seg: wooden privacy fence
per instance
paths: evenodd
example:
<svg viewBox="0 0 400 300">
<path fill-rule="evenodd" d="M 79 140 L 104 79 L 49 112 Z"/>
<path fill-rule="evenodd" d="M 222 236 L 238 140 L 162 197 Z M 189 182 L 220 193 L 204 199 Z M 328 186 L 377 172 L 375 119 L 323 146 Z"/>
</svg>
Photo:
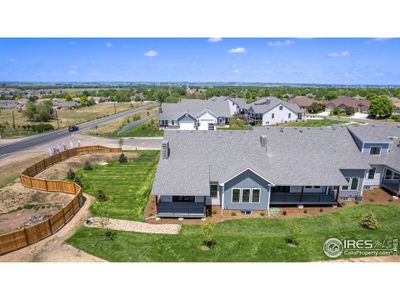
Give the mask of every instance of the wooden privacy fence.
<svg viewBox="0 0 400 300">
<path fill-rule="evenodd" d="M 41 240 L 55 233 L 71 219 L 83 204 L 82 191 L 80 186 L 72 182 L 34 178 L 37 174 L 50 167 L 71 157 L 83 154 L 96 153 L 120 153 L 122 148 L 110 148 L 102 146 L 86 146 L 69 149 L 53 155 L 38 162 L 24 170 L 20 176 L 21 184 L 26 187 L 39 190 L 53 192 L 61 192 L 74 194 L 74 198 L 65 206 L 48 219 L 32 226 L 6 234 L 0 235 L 0 255 L 13 251 L 32 244 Z"/>
</svg>

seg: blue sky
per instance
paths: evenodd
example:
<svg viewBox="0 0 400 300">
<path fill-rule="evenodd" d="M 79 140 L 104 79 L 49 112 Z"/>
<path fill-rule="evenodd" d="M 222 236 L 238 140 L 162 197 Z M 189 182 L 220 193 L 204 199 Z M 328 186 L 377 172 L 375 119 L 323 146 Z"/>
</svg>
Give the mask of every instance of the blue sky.
<svg viewBox="0 0 400 300">
<path fill-rule="evenodd" d="M 75 38 L 66 38 L 56 39 L 46 38 L 44 39 L 0 39 L 0 81 L 32 81 L 61 82 L 94 81 L 146 81 L 233 82 L 300 83 L 338 84 L 400 84 L 400 39 L 339 39 L 253 38 L 181 38 L 143 39 L 95 38 L 91 39 Z"/>
</svg>

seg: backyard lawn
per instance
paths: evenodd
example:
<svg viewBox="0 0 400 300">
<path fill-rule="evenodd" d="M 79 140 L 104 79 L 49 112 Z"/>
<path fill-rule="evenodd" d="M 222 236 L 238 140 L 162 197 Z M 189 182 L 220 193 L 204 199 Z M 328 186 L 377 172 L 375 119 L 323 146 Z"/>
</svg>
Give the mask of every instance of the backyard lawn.
<svg viewBox="0 0 400 300">
<path fill-rule="evenodd" d="M 314 120 L 309 120 L 302 122 L 293 122 L 285 124 L 282 126 L 295 127 L 319 127 L 326 126 L 339 125 L 349 123 L 348 121 L 335 120 L 331 119 L 318 119 Z M 283 125 L 278 125 L 281 126 Z"/>
<path fill-rule="evenodd" d="M 121 137 L 159 137 L 163 136 L 164 132 L 164 131 L 159 129 L 158 122 L 158 118 L 153 118 L 148 121 L 147 121 L 140 125 L 134 127 L 124 132 L 119 136 Z"/>
<path fill-rule="evenodd" d="M 122 164 L 117 161 L 112 161 L 103 166 L 99 165 L 93 165 L 93 169 L 88 171 L 81 169 L 76 174 L 82 178 L 83 188 L 84 192 L 96 196 L 98 189 L 103 190 L 109 199 L 105 203 L 104 201 L 106 216 L 112 218 L 132 220 L 144 220 L 143 214 L 143 210 L 147 202 L 148 195 L 151 189 L 153 178 L 155 173 L 159 155 L 159 151 L 136 151 L 141 155 L 137 158 L 129 159 L 128 163 Z M 93 214 L 97 216 L 99 207 L 97 202 L 91 208 Z"/>
<path fill-rule="evenodd" d="M 233 118 L 230 118 L 230 126 L 229 128 L 221 127 L 223 128 L 218 128 L 218 130 L 252 130 L 252 126 L 250 125 L 245 124 L 242 120 L 235 118 L 231 117 Z"/>
<path fill-rule="evenodd" d="M 400 205 L 384 205 L 370 204 L 348 207 L 326 215 L 284 219 L 272 219 L 260 218 L 231 220 L 222 222 L 215 225 L 214 234 L 216 245 L 214 249 L 206 251 L 200 249 L 201 242 L 200 225 L 184 225 L 179 235 L 168 235 L 125 232 L 116 231 L 115 240 L 105 240 L 101 237 L 102 229 L 97 229 L 81 227 L 67 242 L 76 247 L 89 253 L 110 261 L 145 262 L 149 261 L 160 262 L 239 262 L 313 261 L 328 260 L 322 249 L 324 241 L 333 237 L 341 239 L 356 239 L 391 240 L 399 237 L 400 227 Z M 369 211 L 373 211 L 381 223 L 381 227 L 376 230 L 365 229 L 359 225 L 360 217 Z M 294 238 L 299 244 L 294 247 L 288 244 L 287 238 Z"/>
</svg>

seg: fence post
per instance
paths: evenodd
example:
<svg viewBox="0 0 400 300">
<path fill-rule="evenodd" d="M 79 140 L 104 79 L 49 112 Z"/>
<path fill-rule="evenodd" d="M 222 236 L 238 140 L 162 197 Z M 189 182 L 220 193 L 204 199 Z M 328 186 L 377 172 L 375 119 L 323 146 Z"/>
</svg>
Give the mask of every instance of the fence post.
<svg viewBox="0 0 400 300">
<path fill-rule="evenodd" d="M 30 187 L 33 187 L 32 182 L 32 177 L 31 176 L 27 177 L 30 179 Z"/>
<path fill-rule="evenodd" d="M 48 182 L 49 181 L 45 180 L 46 191 L 48 191 Z"/>
<path fill-rule="evenodd" d="M 48 220 L 48 223 L 51 235 L 53 234 L 52 225 L 51 227 L 50 217 Z"/>
<path fill-rule="evenodd" d="M 28 245 L 30 245 L 27 233 L 26 232 L 26 228 L 24 228 L 24 234 L 27 246 Z"/>
</svg>

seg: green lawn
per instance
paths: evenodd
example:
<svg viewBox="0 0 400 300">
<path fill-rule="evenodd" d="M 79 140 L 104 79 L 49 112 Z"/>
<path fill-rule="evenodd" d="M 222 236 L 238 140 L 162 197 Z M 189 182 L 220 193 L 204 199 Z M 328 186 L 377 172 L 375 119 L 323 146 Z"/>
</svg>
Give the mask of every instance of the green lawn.
<svg viewBox="0 0 400 300">
<path fill-rule="evenodd" d="M 235 118 L 231 117 L 233 118 L 230 118 L 230 127 L 228 128 L 223 128 L 225 127 L 219 128 L 217 129 L 219 130 L 252 130 L 252 126 L 250 125 L 245 124 L 242 120 Z"/>
<path fill-rule="evenodd" d="M 309 120 L 302 122 L 293 122 L 285 124 L 285 126 L 292 127 L 318 127 L 327 126 L 338 125 L 342 124 L 349 123 L 348 121 L 335 120 L 329 119 L 318 119 L 316 120 Z"/>
<path fill-rule="evenodd" d="M 140 125 L 134 127 L 124 132 L 119 136 L 121 137 L 158 137 L 163 136 L 164 132 L 164 131 L 159 129 L 158 126 L 158 118 L 154 118 L 148 121 L 147 121 Z"/>
<path fill-rule="evenodd" d="M 147 202 L 147 198 L 151 189 L 153 178 L 155 173 L 159 155 L 159 151 L 137 151 L 141 156 L 135 159 L 131 159 L 125 164 L 121 164 L 117 161 L 112 161 L 107 165 L 103 166 L 97 165 L 93 165 L 93 170 L 88 171 L 80 170 L 76 174 L 82 176 L 83 190 L 87 193 L 95 196 L 98 189 L 102 189 L 109 198 L 105 203 L 107 217 L 114 218 L 132 220 L 143 220 L 143 210 Z M 98 205 L 96 202 L 91 209 L 94 215 L 98 214 Z"/>
<path fill-rule="evenodd" d="M 217 243 L 214 249 L 207 251 L 200 250 L 201 239 L 199 225 L 184 225 L 179 235 L 168 235 L 125 232 L 116 232 L 115 241 L 106 241 L 101 238 L 101 230 L 81 227 L 67 242 L 76 247 L 94 255 L 110 261 L 145 262 L 151 261 L 156 262 L 226 262 L 311 261 L 328 260 L 322 249 L 324 241 L 329 238 L 334 237 L 341 239 L 370 239 L 379 240 L 399 238 L 400 228 L 400 205 L 361 205 L 347 208 L 322 216 L 285 219 L 246 219 L 226 221 L 215 225 L 214 235 Z M 359 224 L 359 218 L 369 210 L 373 210 L 381 223 L 381 227 L 377 230 L 373 231 L 362 228 Z M 296 247 L 290 247 L 286 241 L 287 237 L 292 237 L 295 225 L 298 229 L 294 237 L 300 244 Z"/>
</svg>

